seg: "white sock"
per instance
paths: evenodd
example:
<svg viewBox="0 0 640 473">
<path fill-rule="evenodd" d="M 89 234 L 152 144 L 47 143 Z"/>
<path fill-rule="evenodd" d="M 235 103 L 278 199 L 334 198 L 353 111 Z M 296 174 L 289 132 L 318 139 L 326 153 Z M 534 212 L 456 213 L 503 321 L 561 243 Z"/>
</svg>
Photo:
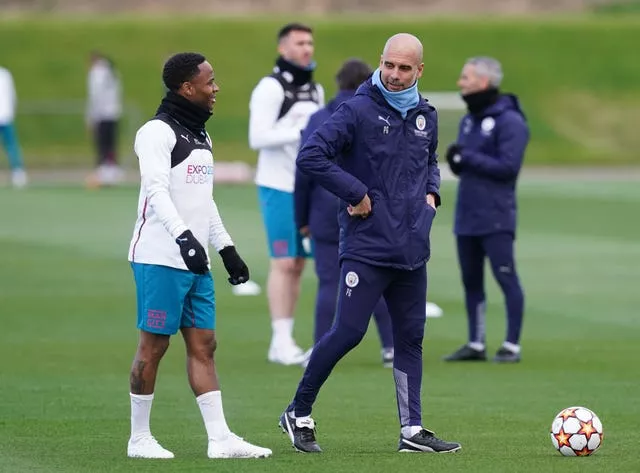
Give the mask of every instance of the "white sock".
<svg viewBox="0 0 640 473">
<path fill-rule="evenodd" d="M 273 333 L 272 342 L 274 344 L 288 344 L 293 343 L 293 336 L 294 318 L 280 318 L 278 319 L 272 320 L 272 329 Z"/>
<path fill-rule="evenodd" d="M 474 350 L 478 351 L 482 351 L 485 350 L 485 346 L 483 343 L 479 342 L 469 342 L 467 345 Z"/>
<path fill-rule="evenodd" d="M 196 400 L 199 406 L 203 419 L 209 440 L 220 440 L 224 439 L 230 434 L 230 430 L 227 425 L 224 415 L 221 397 L 221 391 L 211 391 L 198 396 Z"/>
<path fill-rule="evenodd" d="M 410 438 L 417 434 L 423 429 L 422 426 L 405 426 L 401 428 L 401 433 L 404 438 Z"/>
<path fill-rule="evenodd" d="M 131 438 L 135 439 L 151 435 L 150 430 L 150 413 L 154 396 L 154 394 L 144 395 L 139 395 L 130 393 L 131 405 Z"/>
<path fill-rule="evenodd" d="M 515 344 L 508 342 L 505 341 L 502 346 L 508 350 L 512 352 L 517 354 L 520 353 L 520 345 Z"/>
</svg>

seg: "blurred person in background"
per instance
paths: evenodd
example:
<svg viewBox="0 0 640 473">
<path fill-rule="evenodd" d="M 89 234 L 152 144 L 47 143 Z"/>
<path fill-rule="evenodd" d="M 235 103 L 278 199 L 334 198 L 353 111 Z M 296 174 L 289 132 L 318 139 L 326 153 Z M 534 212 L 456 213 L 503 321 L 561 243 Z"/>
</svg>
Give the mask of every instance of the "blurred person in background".
<svg viewBox="0 0 640 473">
<path fill-rule="evenodd" d="M 514 253 L 517 214 L 516 209 L 516 184 L 529 138 L 528 124 L 515 95 L 501 93 L 499 89 L 503 76 L 501 64 L 493 57 L 475 57 L 466 61 L 457 84 L 468 107 L 468 114 L 461 119 L 457 142 L 449 146 L 446 157 L 452 172 L 459 177 L 455 215 L 454 232 L 457 238 L 457 249 L 464 290 L 468 324 L 468 342 L 444 360 L 449 361 L 486 361 L 485 329 L 486 298 L 484 284 L 484 261 L 488 258 L 494 275 L 504 295 L 506 308 L 507 326 L 505 341 L 494 357 L 495 362 L 507 363 L 520 361 L 520 339 L 524 308 L 524 294 L 517 274 Z"/>
<path fill-rule="evenodd" d="M 14 122 L 15 118 L 17 102 L 17 95 L 12 75 L 8 69 L 0 66 L 0 138 L 7 154 L 11 173 L 11 183 L 16 188 L 21 188 L 25 187 L 28 181 L 25 170 Z"/>
<path fill-rule="evenodd" d="M 120 77 L 111 59 L 99 52 L 95 51 L 90 54 L 90 66 L 87 80 L 88 96 L 86 114 L 86 126 L 92 131 L 97 157 L 97 170 L 88 178 L 88 186 L 93 187 L 107 186 L 119 184 L 124 179 L 124 173 L 118 163 L 117 149 L 118 143 L 118 126 L 122 113 L 122 94 Z"/>
<path fill-rule="evenodd" d="M 279 57 L 271 74 L 261 79 L 252 92 L 250 101 L 249 146 L 259 152 L 255 182 L 258 187 L 258 195 L 267 237 L 270 256 L 270 265 L 267 286 L 267 295 L 272 325 L 272 336 L 268 352 L 268 361 L 285 365 L 302 364 L 305 360 L 305 353 L 293 339 L 294 313 L 299 296 L 301 278 L 308 252 L 303 248 L 302 237 L 296 227 L 294 213 L 294 197 L 295 163 L 301 137 L 301 131 L 306 127 L 309 116 L 320 108 L 324 101 L 324 90 L 312 80 L 315 64 L 313 60 L 314 48 L 312 29 L 304 24 L 290 23 L 281 28 L 277 36 Z"/>
<path fill-rule="evenodd" d="M 296 169 L 295 186 L 295 208 L 296 224 L 302 236 L 311 239 L 318 283 L 315 310 L 314 345 L 330 330 L 334 320 L 340 278 L 339 253 L 339 231 L 338 216 L 340 204 L 339 198 L 315 182 L 308 176 Z M 359 59 L 350 59 L 345 62 L 337 73 L 336 78 L 338 93 L 326 106 L 312 115 L 307 126 L 302 133 L 301 143 L 304 144 L 314 131 L 331 116 L 342 103 L 353 97 L 359 85 L 366 81 L 373 71 L 369 65 Z M 382 362 L 384 367 L 392 367 L 394 354 L 391 320 L 384 298 L 381 298 L 373 312 L 381 343 Z"/>
</svg>

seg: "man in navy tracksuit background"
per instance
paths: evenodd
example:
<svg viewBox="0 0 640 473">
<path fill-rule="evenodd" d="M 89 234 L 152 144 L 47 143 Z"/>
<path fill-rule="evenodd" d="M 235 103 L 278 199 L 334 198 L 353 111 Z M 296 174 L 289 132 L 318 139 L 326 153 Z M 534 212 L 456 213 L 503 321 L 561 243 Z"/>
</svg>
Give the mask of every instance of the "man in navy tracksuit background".
<svg viewBox="0 0 640 473">
<path fill-rule="evenodd" d="M 340 268 L 338 255 L 339 235 L 338 215 L 339 211 L 339 199 L 297 168 L 296 172 L 294 196 L 296 224 L 302 235 L 310 238 L 313 244 L 313 253 L 318 281 L 315 309 L 314 344 L 318 342 L 331 327 L 334 319 L 340 276 Z M 301 143 L 304 144 L 314 131 L 328 119 L 342 103 L 353 97 L 357 89 L 372 73 L 371 68 L 363 61 L 356 59 L 349 59 L 342 65 L 336 76 L 338 92 L 335 98 L 324 107 L 312 115 L 302 134 Z M 387 306 L 382 297 L 373 312 L 380 337 L 383 367 L 392 367 L 394 354 L 391 321 Z"/>
<path fill-rule="evenodd" d="M 354 97 L 341 105 L 332 116 L 314 132 L 301 149 L 297 159 L 298 168 L 341 199 L 339 212 L 341 276 L 335 323 L 316 345 L 293 400 L 280 418 L 280 424 L 297 450 L 304 452 L 319 452 L 311 410 L 321 387 L 338 361 L 360 342 L 366 331 L 373 309 L 383 295 L 391 312 L 395 355 L 393 366 L 398 411 L 401 428 L 398 451 L 446 452 L 460 449 L 460 444 L 441 440 L 422 426 L 421 392 L 422 376 L 422 345 L 426 318 L 425 307 L 427 280 L 426 264 L 430 255 L 429 234 L 439 200 L 440 175 L 437 163 L 437 113 L 419 94 L 417 86 L 424 67 L 422 43 L 410 34 L 399 34 L 391 37 L 384 47 L 379 67 L 365 83 L 360 86 Z"/>
<path fill-rule="evenodd" d="M 497 362 L 520 362 L 520 338 L 524 307 L 524 294 L 517 274 L 514 256 L 514 244 L 516 229 L 516 184 L 529 138 L 529 129 L 517 98 L 510 94 L 501 94 L 498 89 L 503 76 L 501 65 L 496 59 L 478 56 L 467 61 L 458 82 L 462 97 L 467 104 L 469 113 L 461 120 L 457 142 L 449 147 L 446 157 L 452 171 L 459 179 L 454 228 L 457 239 L 457 249 L 465 295 L 469 334 L 468 343 L 444 359 L 448 361 L 486 361 L 485 332 L 485 317 L 486 299 L 484 289 L 484 259 L 488 257 L 494 275 L 504 294 L 507 318 L 506 340 L 493 358 Z"/>
</svg>

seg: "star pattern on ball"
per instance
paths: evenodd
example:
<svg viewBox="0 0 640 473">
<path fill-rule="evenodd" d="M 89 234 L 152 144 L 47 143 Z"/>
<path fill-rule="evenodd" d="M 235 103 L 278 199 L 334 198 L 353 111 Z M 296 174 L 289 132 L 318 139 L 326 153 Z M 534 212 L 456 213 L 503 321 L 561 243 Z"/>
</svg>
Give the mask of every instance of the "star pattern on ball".
<svg viewBox="0 0 640 473">
<path fill-rule="evenodd" d="M 579 456 L 587 456 L 591 454 L 592 452 L 589 448 L 585 446 L 582 450 L 575 450 L 576 455 Z"/>
<path fill-rule="evenodd" d="M 566 434 L 562 428 L 557 434 L 553 434 L 558 443 L 558 448 L 562 447 L 563 446 L 571 447 L 569 441 L 570 435 Z"/>
<path fill-rule="evenodd" d="M 562 417 L 564 421 L 571 417 L 575 417 L 575 413 L 576 409 L 574 408 L 566 408 L 568 409 L 564 409 L 559 415 L 559 417 Z"/>
<path fill-rule="evenodd" d="M 592 421 L 584 422 L 580 421 L 580 425 L 581 427 L 579 431 L 577 432 L 580 434 L 584 434 L 586 437 L 588 441 L 594 433 L 597 433 L 597 431 L 594 426 L 593 427 Z"/>
</svg>

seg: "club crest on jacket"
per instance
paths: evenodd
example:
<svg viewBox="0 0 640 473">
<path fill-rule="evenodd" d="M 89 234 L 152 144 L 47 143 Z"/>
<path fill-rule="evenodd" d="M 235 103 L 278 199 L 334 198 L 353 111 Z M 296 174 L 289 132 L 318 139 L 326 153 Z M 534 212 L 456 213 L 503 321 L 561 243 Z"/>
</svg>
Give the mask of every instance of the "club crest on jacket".
<svg viewBox="0 0 640 473">
<path fill-rule="evenodd" d="M 495 126 L 495 119 L 491 117 L 487 117 L 482 120 L 481 124 L 481 128 L 483 132 L 485 135 L 489 135 L 494 128 Z"/>
</svg>

